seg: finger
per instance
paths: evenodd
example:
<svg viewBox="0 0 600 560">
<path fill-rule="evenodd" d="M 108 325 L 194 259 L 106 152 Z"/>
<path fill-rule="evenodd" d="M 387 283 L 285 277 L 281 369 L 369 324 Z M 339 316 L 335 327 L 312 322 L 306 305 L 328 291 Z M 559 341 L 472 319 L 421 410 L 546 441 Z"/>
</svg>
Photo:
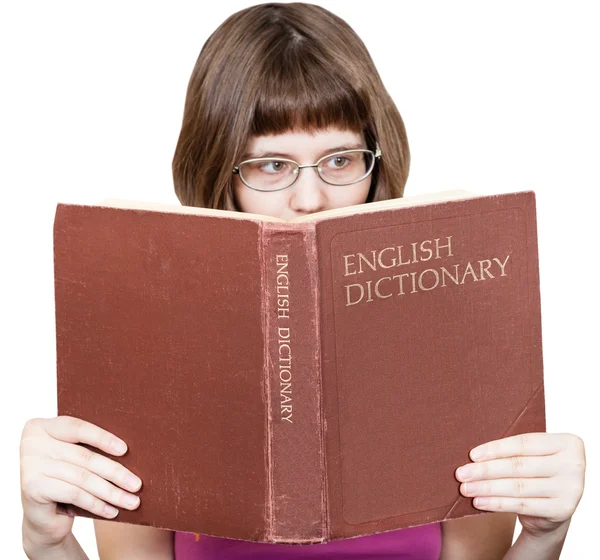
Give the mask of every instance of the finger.
<svg viewBox="0 0 600 560">
<path fill-rule="evenodd" d="M 503 479 L 461 483 L 460 490 L 463 495 L 470 497 L 480 496 L 487 497 L 541 498 L 557 498 L 560 494 L 560 488 L 556 478 L 531 478 L 527 479 L 516 478 L 512 479 Z"/>
<path fill-rule="evenodd" d="M 558 474 L 557 465 L 555 461 L 549 456 L 524 457 L 520 456 L 484 461 L 477 463 L 470 463 L 459 468 L 456 472 L 456 476 L 458 480 L 463 482 L 467 481 L 499 479 L 504 478 L 534 478 L 551 477 Z"/>
<path fill-rule="evenodd" d="M 44 425 L 47 432 L 53 438 L 70 443 L 82 443 L 90 445 L 107 453 L 114 455 L 121 455 L 125 453 L 127 449 L 126 443 L 109 432 L 89 422 L 77 418 L 66 416 L 60 416 L 51 419 Z"/>
<path fill-rule="evenodd" d="M 500 458 L 505 458 L 517 456 L 541 456 L 554 454 L 562 450 L 563 439 L 560 434 L 534 433 L 529 433 L 509 437 L 489 442 L 479 446 L 470 451 L 470 455 L 471 459 L 476 462 Z"/>
<path fill-rule="evenodd" d="M 522 498 L 500 497 L 479 497 L 473 499 L 473 505 L 478 509 L 487 511 L 504 512 L 511 512 L 521 515 L 525 515 L 537 517 L 551 518 L 555 516 L 557 500 L 552 498 Z"/>
<path fill-rule="evenodd" d="M 51 478 L 66 482 L 83 490 L 107 503 L 123 508 L 132 510 L 137 508 L 140 502 L 139 497 L 124 491 L 106 480 L 87 470 L 73 464 L 49 460 L 44 462 L 43 469 L 44 474 Z"/>
<path fill-rule="evenodd" d="M 94 452 L 84 447 L 71 444 L 60 441 L 56 441 L 54 445 L 49 449 L 47 453 L 50 458 L 77 466 L 87 470 L 123 488 L 134 492 L 140 489 L 142 482 L 137 476 L 116 461 Z"/>
<path fill-rule="evenodd" d="M 118 513 L 118 509 L 86 491 L 81 488 L 60 480 L 53 478 L 44 476 L 40 486 L 41 501 L 72 504 L 93 514 L 110 519 L 114 518 Z"/>
</svg>

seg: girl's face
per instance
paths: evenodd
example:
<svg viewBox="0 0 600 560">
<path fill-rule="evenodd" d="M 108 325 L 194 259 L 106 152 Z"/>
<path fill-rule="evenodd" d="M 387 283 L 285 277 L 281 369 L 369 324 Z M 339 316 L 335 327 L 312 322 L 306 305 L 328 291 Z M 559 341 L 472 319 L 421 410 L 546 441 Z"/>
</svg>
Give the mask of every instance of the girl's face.
<svg viewBox="0 0 600 560">
<path fill-rule="evenodd" d="M 331 185 L 322 180 L 315 168 L 304 168 L 299 171 L 299 175 L 293 185 L 286 189 L 270 192 L 257 191 L 248 187 L 240 180 L 239 175 L 233 175 L 234 192 L 239 208 L 243 211 L 271 216 L 289 220 L 311 213 L 364 203 L 368 195 L 371 183 L 371 174 L 360 182 L 344 186 Z M 296 131 L 275 135 L 254 136 L 249 140 L 242 160 L 260 157 L 279 157 L 296 161 L 299 165 L 308 165 L 316 163 L 323 156 L 347 149 L 368 149 L 362 134 L 340 129 L 326 129 L 313 134 L 305 131 Z"/>
</svg>

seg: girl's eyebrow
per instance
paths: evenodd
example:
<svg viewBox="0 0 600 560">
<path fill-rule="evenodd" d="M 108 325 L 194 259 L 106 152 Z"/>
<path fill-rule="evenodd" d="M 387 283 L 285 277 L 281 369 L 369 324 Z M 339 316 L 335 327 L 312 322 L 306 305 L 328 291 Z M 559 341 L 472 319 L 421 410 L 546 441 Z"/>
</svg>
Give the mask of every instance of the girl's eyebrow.
<svg viewBox="0 0 600 560">
<path fill-rule="evenodd" d="M 242 156 L 242 160 L 261 158 L 270 158 L 277 157 L 294 160 L 293 156 L 287 153 L 270 151 L 261 151 L 254 153 L 244 153 Z M 360 142 L 355 144 L 349 144 L 330 148 L 322 152 L 321 153 L 318 159 L 326 155 L 346 150 L 361 149 L 366 149 Z"/>
</svg>

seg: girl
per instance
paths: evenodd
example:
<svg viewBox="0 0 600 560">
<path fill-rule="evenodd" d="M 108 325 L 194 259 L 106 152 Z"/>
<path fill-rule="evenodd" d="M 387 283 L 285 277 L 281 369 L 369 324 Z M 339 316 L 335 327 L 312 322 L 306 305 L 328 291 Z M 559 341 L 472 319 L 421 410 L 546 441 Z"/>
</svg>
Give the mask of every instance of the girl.
<svg viewBox="0 0 600 560">
<path fill-rule="evenodd" d="M 309 4 L 263 4 L 235 13 L 216 30 L 202 49 L 189 84 L 182 129 L 173 163 L 174 186 L 182 204 L 266 214 L 287 219 L 328 209 L 402 196 L 409 169 L 409 151 L 402 119 L 384 87 L 365 46 L 345 22 L 324 9 Z M 558 559 L 571 519 L 583 492 L 585 465 L 584 443 L 575 435 L 536 433 L 486 443 L 471 451 L 472 462 L 456 470 L 461 492 L 474 500 L 475 507 L 495 513 L 320 545 L 293 546 L 250 543 L 101 521 L 94 522 L 101 559 L 284 558 L 361 558 L 398 557 L 418 559 Z M 56 511 L 56 502 L 75 504 L 110 520 L 118 514 L 118 508 L 134 509 L 140 505 L 135 493 L 143 482 L 118 463 L 75 444 L 83 442 L 117 457 L 126 451 L 126 443 L 99 427 L 71 417 L 29 420 L 22 433 L 21 456 L 24 549 L 30 558 L 87 558 L 71 532 L 73 517 Z M 351 150 L 363 164 L 350 172 L 341 186 L 327 183 L 327 170 L 347 166 Z M 520 537 L 511 548 L 516 517 L 522 526 Z M 305 167 L 290 175 L 292 165 L 290 159 Z"/>
</svg>

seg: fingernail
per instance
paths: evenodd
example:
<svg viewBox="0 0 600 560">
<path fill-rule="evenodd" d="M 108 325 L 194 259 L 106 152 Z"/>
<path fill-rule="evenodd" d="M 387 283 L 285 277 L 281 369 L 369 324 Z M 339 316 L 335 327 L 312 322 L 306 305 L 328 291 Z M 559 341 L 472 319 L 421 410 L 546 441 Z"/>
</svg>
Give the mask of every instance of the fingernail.
<svg viewBox="0 0 600 560">
<path fill-rule="evenodd" d="M 475 448 L 470 452 L 470 456 L 473 461 L 478 460 L 484 457 L 484 450 L 481 448 Z"/>
<path fill-rule="evenodd" d="M 136 476 L 132 474 L 128 474 L 126 480 L 126 484 L 128 488 L 134 491 L 137 491 L 141 486 L 141 480 Z"/>
<path fill-rule="evenodd" d="M 127 445 L 121 440 L 114 439 L 111 445 L 111 446 L 114 451 L 120 454 L 125 453 L 127 449 Z"/>
<path fill-rule="evenodd" d="M 473 475 L 473 471 L 471 467 L 467 465 L 460 467 L 457 471 L 457 476 L 460 480 L 465 481 L 470 479 Z"/>
<path fill-rule="evenodd" d="M 475 493 L 475 485 L 472 483 L 464 483 L 463 486 L 462 491 L 463 495 L 469 496 Z"/>
<path fill-rule="evenodd" d="M 136 507 L 139 503 L 139 497 L 134 495 L 125 495 L 125 502 L 127 506 Z"/>
<path fill-rule="evenodd" d="M 115 508 L 107 504 L 104 508 L 104 512 L 105 516 L 112 518 L 116 517 L 118 513 L 118 509 Z"/>
</svg>

